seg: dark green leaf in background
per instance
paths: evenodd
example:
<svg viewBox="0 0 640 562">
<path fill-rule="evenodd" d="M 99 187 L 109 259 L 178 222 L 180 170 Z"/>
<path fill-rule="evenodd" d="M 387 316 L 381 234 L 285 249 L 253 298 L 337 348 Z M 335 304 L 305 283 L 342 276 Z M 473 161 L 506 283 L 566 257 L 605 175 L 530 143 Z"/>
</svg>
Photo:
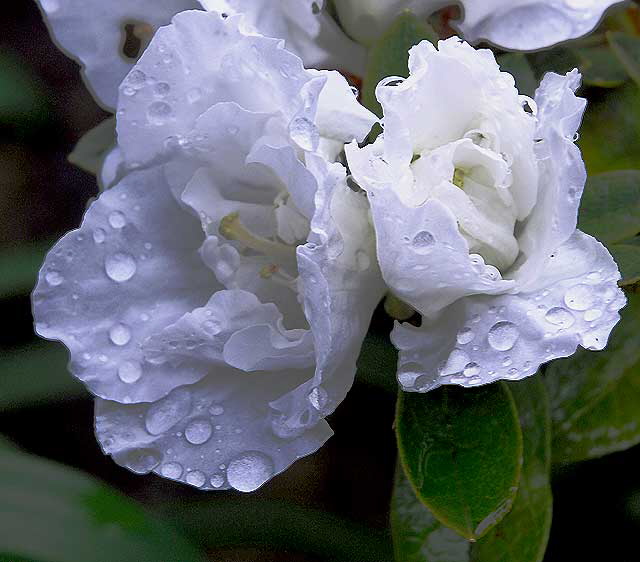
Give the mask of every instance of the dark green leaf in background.
<svg viewBox="0 0 640 562">
<path fill-rule="evenodd" d="M 0 299 L 16 296 L 27 295 L 32 291 L 36 284 L 38 272 L 46 254 L 53 244 L 55 240 L 46 240 L 37 242 L 5 247 L 0 249 Z"/>
<path fill-rule="evenodd" d="M 550 460 L 550 426 L 549 407 L 543 383 L 540 377 L 536 376 L 508 385 L 517 405 L 523 437 L 524 455 L 519 489 L 512 508 L 502 521 L 475 543 L 471 543 L 441 523 L 426 506 L 419 501 L 409 481 L 399 465 L 397 472 L 391 511 L 391 523 L 397 562 L 539 562 L 543 559 L 551 522 L 552 501 L 549 478 Z"/>
<path fill-rule="evenodd" d="M 148 514 L 135 503 L 103 484 L 76 470 L 4 447 L 0 454 L 0 555 L 10 560 L 24 558 L 50 562 L 199 562 L 206 560 L 202 554 L 170 526 Z"/>
<path fill-rule="evenodd" d="M 610 32 L 606 35 L 612 51 L 617 56 L 620 63 L 627 72 L 630 77 L 640 86 L 640 37 L 636 37 L 622 32 Z"/>
<path fill-rule="evenodd" d="M 485 534 L 509 512 L 516 494 L 522 462 L 522 435 L 514 402 L 506 384 L 498 383 L 472 389 L 445 386 L 425 394 L 401 393 L 398 401 L 396 427 L 399 454 L 402 465 L 417 495 L 439 520 L 468 539 L 477 539 Z"/>
<path fill-rule="evenodd" d="M 369 51 L 367 67 L 363 83 L 362 100 L 363 105 L 381 117 L 382 109 L 375 96 L 376 85 L 384 78 L 393 76 L 408 77 L 408 52 L 411 47 L 426 39 L 432 42 L 437 42 L 437 36 L 431 27 L 409 12 L 405 12 L 398 17 L 393 24 L 377 42 L 373 45 Z"/>
<path fill-rule="evenodd" d="M 596 86 L 602 88 L 614 88 L 620 86 L 626 82 L 629 78 L 627 71 L 608 44 L 603 45 L 574 49 L 575 54 L 580 61 L 579 67 L 583 77 L 583 84 L 590 86 Z"/>
<path fill-rule="evenodd" d="M 533 97 L 538 84 L 532 68 L 526 56 L 521 53 L 506 53 L 497 58 L 501 71 L 510 73 L 515 79 L 517 88 L 521 94 Z"/>
<path fill-rule="evenodd" d="M 553 362 L 547 369 L 544 379 L 550 397 L 553 422 L 553 462 L 573 462 L 600 456 L 627 448 L 640 442 L 640 332 L 638 328 L 640 320 L 640 295 L 630 293 L 628 306 L 621 311 L 622 320 L 613 332 L 606 349 L 600 352 L 580 350 L 574 356 Z"/>
</svg>

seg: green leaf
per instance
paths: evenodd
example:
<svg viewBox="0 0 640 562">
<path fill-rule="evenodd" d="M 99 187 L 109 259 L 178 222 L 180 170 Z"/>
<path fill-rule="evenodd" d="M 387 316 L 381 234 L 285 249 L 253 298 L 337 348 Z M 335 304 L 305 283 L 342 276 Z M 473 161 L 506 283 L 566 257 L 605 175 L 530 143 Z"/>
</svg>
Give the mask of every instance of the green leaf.
<svg viewBox="0 0 640 562">
<path fill-rule="evenodd" d="M 604 173 L 593 176 L 588 179 L 582 198 L 579 216 L 579 228 L 606 244 L 621 242 L 633 237 L 640 232 L 640 170 L 629 170 Z"/>
<path fill-rule="evenodd" d="M 363 82 L 362 97 L 363 105 L 378 115 L 382 117 L 382 109 L 375 96 L 376 85 L 384 78 L 393 76 L 408 77 L 408 52 L 411 47 L 426 39 L 432 42 L 437 42 L 437 36 L 431 27 L 408 11 L 401 14 L 392 25 L 372 47 L 369 51 L 367 67 Z"/>
<path fill-rule="evenodd" d="M 397 349 L 390 343 L 389 338 L 370 332 L 364 340 L 357 363 L 357 371 L 356 380 L 363 383 L 375 386 L 390 392 L 396 392 L 398 387 L 396 378 L 397 364 Z"/>
<path fill-rule="evenodd" d="M 521 381 L 508 384 L 516 403 L 523 436 L 523 465 L 518 492 L 510 513 L 484 537 L 472 546 L 471 553 L 473 562 L 539 562 L 543 560 L 551 526 L 552 512 L 552 499 L 550 481 L 551 433 L 551 423 L 548 398 L 541 376 L 534 376 Z"/>
<path fill-rule="evenodd" d="M 551 401 L 553 424 L 553 462 L 573 462 L 600 456 L 627 448 L 640 442 L 640 339 L 638 324 L 640 317 L 640 294 L 629 294 L 629 304 L 622 311 L 622 320 L 614 330 L 606 349 L 597 353 L 581 350 L 572 357 L 554 362 L 548 367 L 544 379 Z"/>
<path fill-rule="evenodd" d="M 46 99 L 41 85 L 23 61 L 4 52 L 0 56 L 0 124 L 17 129 L 28 129 L 33 126 L 42 124 L 47 118 L 48 109 Z"/>
<path fill-rule="evenodd" d="M 621 64 L 633 80 L 640 86 L 640 37 L 636 37 L 631 35 L 620 32 L 607 32 L 607 38 L 612 49 Z"/>
<path fill-rule="evenodd" d="M 0 248 L 0 289 L 0 299 L 16 296 L 29 294 L 35 286 L 39 269 L 47 252 L 53 246 L 53 241 L 47 240 L 34 243 L 30 243 Z"/>
<path fill-rule="evenodd" d="M 620 269 L 622 275 L 621 286 L 634 285 L 640 283 L 640 245 L 628 243 L 630 244 L 614 244 L 608 247 Z"/>
<path fill-rule="evenodd" d="M 50 402 L 67 400 L 87 396 L 82 384 L 69 373 L 67 368 L 68 358 L 68 353 L 64 346 L 58 343 L 42 342 L 14 351 L 4 352 L 0 360 L 0 411 L 8 411 Z"/>
<path fill-rule="evenodd" d="M 34 456 L 11 450 L 3 450 L 0 456 L 0 555 L 13 560 L 12 556 L 39 560 L 43 562 L 139 562 L 198 562 L 206 560 L 201 553 L 166 523 L 151 516 L 135 503 L 105 485 L 78 471 Z"/>
<path fill-rule="evenodd" d="M 498 63 L 502 71 L 510 73 L 515 79 L 517 88 L 521 94 L 533 97 L 538 84 L 532 68 L 526 56 L 521 53 L 507 53 L 498 57 Z"/>
<path fill-rule="evenodd" d="M 401 393 L 398 401 L 396 427 L 400 461 L 419 498 L 440 521 L 466 538 L 476 540 L 485 534 L 507 514 L 516 495 L 522 460 L 522 435 L 513 398 L 506 385 L 499 383 L 471 389 L 446 386 L 425 394 Z"/>
<path fill-rule="evenodd" d="M 589 175 L 603 172 L 639 168 L 640 162 L 638 156 L 638 139 L 640 135 L 640 88 L 631 80 L 616 89 L 589 91 L 589 103 L 581 128 L 579 145 L 582 151 Z"/>
<path fill-rule="evenodd" d="M 550 528 L 552 500 L 549 478 L 550 458 L 550 421 L 548 400 L 540 377 L 531 377 L 523 381 L 508 384 L 517 404 L 524 445 L 522 473 L 518 492 L 512 508 L 505 518 L 482 538 L 472 544 L 437 520 L 430 510 L 418 500 L 409 481 L 399 466 L 397 471 L 391 510 L 391 522 L 396 561 L 404 562 L 540 562 L 544 556 Z"/>
<path fill-rule="evenodd" d="M 584 84 L 604 88 L 614 88 L 619 86 L 628 80 L 628 73 L 624 67 L 620 62 L 611 48 L 607 44 L 603 45 L 583 48 L 574 50 L 581 62 L 579 66 L 582 74 Z"/>
</svg>

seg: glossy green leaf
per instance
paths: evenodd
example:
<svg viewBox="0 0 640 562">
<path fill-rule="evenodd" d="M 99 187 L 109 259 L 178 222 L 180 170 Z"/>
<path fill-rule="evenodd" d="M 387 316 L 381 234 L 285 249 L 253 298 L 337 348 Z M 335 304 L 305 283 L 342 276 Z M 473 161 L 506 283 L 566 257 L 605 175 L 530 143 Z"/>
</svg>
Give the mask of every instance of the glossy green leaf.
<svg viewBox="0 0 640 562">
<path fill-rule="evenodd" d="M 588 180 L 582 198 L 579 216 L 579 228 L 606 244 L 621 242 L 633 237 L 640 232 L 640 170 L 629 170 L 604 173 L 592 176 Z"/>
<path fill-rule="evenodd" d="M 601 89 L 589 92 L 589 104 L 580 131 L 580 139 L 578 143 L 582 151 L 589 175 L 610 171 L 640 168 L 640 160 L 638 148 L 638 138 L 640 138 L 640 89 L 633 81 L 629 81 L 622 86 L 614 89 Z"/>
<path fill-rule="evenodd" d="M 628 80 L 629 76 L 625 68 L 620 62 L 615 54 L 608 44 L 603 45 L 583 48 L 574 50 L 576 54 L 581 61 L 579 67 L 583 76 L 583 83 L 587 85 L 608 88 L 614 88 L 619 86 Z"/>
<path fill-rule="evenodd" d="M 408 52 L 411 47 L 426 39 L 432 42 L 438 41 L 434 30 L 424 22 L 409 12 L 405 12 L 398 17 L 392 25 L 372 47 L 369 51 L 367 67 L 363 82 L 362 97 L 363 105 L 378 115 L 382 117 L 382 109 L 375 96 L 375 88 L 383 78 L 394 76 L 408 77 Z"/>
<path fill-rule="evenodd" d="M 35 286 L 39 269 L 47 252 L 53 244 L 54 240 L 46 240 L 34 243 L 27 243 L 0 248 L 0 298 L 4 298 L 29 294 Z"/>
<path fill-rule="evenodd" d="M 471 555 L 472 562 L 539 562 L 543 560 L 551 526 L 552 512 L 552 499 L 550 481 L 551 435 L 551 424 L 548 398 L 541 377 L 537 375 L 524 380 L 507 384 L 516 402 L 523 436 L 523 463 L 518 492 L 510 513 L 484 537 L 472 546 Z"/>
<path fill-rule="evenodd" d="M 640 442 L 640 337 L 640 294 L 629 294 L 629 303 L 622 313 L 622 320 L 613 332 L 606 349 L 600 352 L 579 351 L 572 357 L 554 362 L 549 366 L 545 375 L 545 382 L 551 401 L 553 424 L 553 462 L 572 462 L 596 457 L 627 448 Z"/>
<path fill-rule="evenodd" d="M 522 437 L 515 405 L 510 392 L 505 384 L 499 383 L 472 389 L 446 386 L 425 394 L 401 393 L 398 401 L 396 427 L 400 461 L 419 498 L 441 522 L 469 539 L 477 539 L 486 533 L 507 514 L 516 495 L 522 460 Z"/>
<path fill-rule="evenodd" d="M 640 86 L 640 37 L 635 36 L 619 32 L 608 32 L 607 37 L 612 50 L 615 54 L 623 67 L 634 81 Z"/>
<path fill-rule="evenodd" d="M 510 73 L 515 79 L 518 90 L 521 94 L 533 97 L 538 84 L 532 68 L 528 61 L 527 56 L 521 53 L 507 53 L 498 57 L 498 63 L 502 71 Z"/>
<path fill-rule="evenodd" d="M 544 555 L 550 529 L 552 502 L 549 478 L 550 460 L 550 426 L 549 407 L 543 383 L 539 377 L 532 377 L 523 381 L 508 384 L 516 402 L 523 438 L 523 463 L 519 489 L 512 508 L 502 521 L 475 543 L 470 543 L 455 532 L 443 525 L 417 497 L 409 481 L 400 467 L 397 472 L 391 510 L 391 522 L 396 562 L 540 562 Z"/>
<path fill-rule="evenodd" d="M 67 366 L 68 360 L 68 353 L 65 347 L 59 343 L 47 342 L 41 342 L 21 349 L 3 352 L 0 358 L 0 411 L 7 411 L 52 402 L 73 399 L 89 395 L 82 384 L 68 372 Z"/>
<path fill-rule="evenodd" d="M 0 456 L 0 555 L 13 560 L 12 556 L 51 562 L 200 562 L 205 560 L 204 556 L 169 525 L 147 513 L 135 503 L 105 485 L 78 471 L 34 456 L 7 449 Z"/>
<path fill-rule="evenodd" d="M 640 245 L 627 243 L 628 244 L 613 244 L 608 247 L 618 265 L 622 275 L 622 279 L 620 283 L 623 286 L 634 285 L 640 282 Z"/>
</svg>

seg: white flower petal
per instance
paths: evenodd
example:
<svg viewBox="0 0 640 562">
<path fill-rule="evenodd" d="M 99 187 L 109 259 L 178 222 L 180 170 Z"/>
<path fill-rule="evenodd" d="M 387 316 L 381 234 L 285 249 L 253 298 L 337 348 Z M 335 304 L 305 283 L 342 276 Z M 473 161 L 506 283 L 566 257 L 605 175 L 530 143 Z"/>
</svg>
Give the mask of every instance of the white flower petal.
<svg viewBox="0 0 640 562">
<path fill-rule="evenodd" d="M 578 346 L 598 351 L 604 348 L 612 329 L 619 320 L 618 312 L 627 301 L 616 283 L 620 277 L 617 266 L 604 246 L 586 234 L 577 231 L 541 265 L 540 287 L 534 291 L 494 296 L 472 296 L 459 300 L 444 310 L 438 318 L 424 319 L 420 329 L 406 324 L 395 326 L 393 340 L 400 351 L 398 377 L 404 390 L 424 392 L 444 384 L 471 386 L 489 383 L 500 379 L 517 380 L 536 373 L 542 363 L 573 354 Z"/>
<path fill-rule="evenodd" d="M 333 434 L 324 419 L 296 438 L 283 438 L 274 433 L 269 422 L 273 414 L 268 402 L 295 387 L 309 376 L 308 371 L 289 371 L 249 374 L 229 368 L 212 368 L 209 375 L 196 384 L 179 387 L 163 399 L 152 404 L 127 405 L 98 399 L 96 406 L 96 434 L 105 453 L 112 455 L 115 461 L 138 473 L 150 472 L 206 490 L 234 488 L 244 492 L 253 491 L 301 457 L 314 452 Z"/>
<path fill-rule="evenodd" d="M 503 48 L 519 50 L 533 50 L 548 47 L 557 43 L 585 35 L 594 29 L 608 8 L 621 2 L 616 0 L 461 0 L 464 7 L 464 18 L 457 26 L 469 42 L 487 40 Z"/>
<path fill-rule="evenodd" d="M 119 0 L 108 2 L 97 0 L 38 0 L 52 35 L 62 50 L 82 65 L 87 85 L 92 91 L 97 101 L 110 110 L 114 109 L 117 102 L 118 86 L 136 61 L 124 57 L 123 48 L 126 37 L 125 25 L 136 24 L 140 27 L 138 33 L 150 38 L 158 27 L 168 24 L 173 15 L 181 11 L 199 8 L 200 4 L 195 0 L 156 0 L 152 2 L 145 0 Z"/>
<path fill-rule="evenodd" d="M 167 147 L 192 131 L 199 116 L 216 103 L 235 102 L 246 110 L 264 113 L 281 113 L 286 122 L 309 123 L 316 111 L 317 94 L 326 80 L 321 76 L 314 78 L 304 69 L 299 58 L 283 49 L 280 41 L 255 35 L 248 35 L 239 29 L 241 18 L 233 15 L 225 19 L 215 12 L 188 11 L 177 15 L 170 25 L 159 30 L 141 58 L 122 84 L 118 108 L 118 140 L 129 163 L 146 162 L 163 154 Z"/>
<path fill-rule="evenodd" d="M 219 285 L 199 258 L 198 249 L 202 241 L 202 233 L 197 221 L 175 201 L 168 187 L 161 167 L 128 174 L 117 186 L 104 192 L 89 208 L 80 228 L 64 236 L 49 253 L 41 270 L 33 298 L 36 329 L 43 337 L 60 340 L 69 348 L 71 355 L 71 371 L 97 395 L 111 400 L 139 402 L 159 399 L 177 386 L 198 380 L 205 374 L 195 368 L 175 369 L 168 365 L 156 365 L 146 362 L 140 346 L 147 337 L 203 303 Z"/>
<path fill-rule="evenodd" d="M 323 8 L 324 0 L 202 0 L 202 4 L 208 9 L 223 13 L 231 14 L 242 13 L 245 18 L 245 24 L 266 36 L 285 40 L 287 49 L 300 57 L 304 62 L 306 67 L 343 70 L 361 76 L 365 73 L 366 53 L 364 48 L 350 39 L 340 28 L 337 23 Z"/>
</svg>

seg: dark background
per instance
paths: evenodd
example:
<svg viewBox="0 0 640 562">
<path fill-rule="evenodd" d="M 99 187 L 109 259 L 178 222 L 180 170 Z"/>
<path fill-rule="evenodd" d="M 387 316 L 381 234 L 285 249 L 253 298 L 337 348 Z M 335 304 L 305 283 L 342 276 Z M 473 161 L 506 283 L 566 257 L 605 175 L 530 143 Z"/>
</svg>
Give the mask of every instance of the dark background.
<svg viewBox="0 0 640 562">
<path fill-rule="evenodd" d="M 152 512 L 176 522 L 217 561 L 307 561 L 334 560 L 332 551 L 346 560 L 386 562 L 392 558 L 388 526 L 388 512 L 396 455 L 392 424 L 394 412 L 393 370 L 381 368 L 383 383 L 363 371 L 352 392 L 329 421 L 336 434 L 318 454 L 305 458 L 253 494 L 200 492 L 154 476 L 136 476 L 101 454 L 93 435 L 92 401 L 87 392 L 70 383 L 68 395 L 42 395 L 34 404 L 17 408 L 4 401 L 0 413 L 0 433 L 24 450 L 80 469 L 103 480 L 146 506 Z M 81 136 L 108 116 L 93 101 L 80 79 L 77 65 L 63 55 L 51 41 L 34 1 L 4 2 L 0 25 L 0 88 L 10 89 L 14 105 L 0 107 L 0 269 L 1 276 L 15 273 L 8 270 L 27 248 L 42 252 L 57 236 L 78 225 L 88 200 L 97 194 L 95 178 L 67 163 L 67 156 Z M 554 519 L 547 561 L 590 560 L 633 561 L 639 560 L 640 514 L 640 446 L 624 452 L 554 470 Z M 0 397 L 11 381 L 32 379 L 32 386 L 45 379 L 66 380 L 65 356 L 60 344 L 38 342 L 33 332 L 29 295 L 17 294 L 0 299 Z M 390 324 L 378 314 L 373 329 L 384 335 Z M 313 542 L 325 543 L 326 557 L 322 545 L 307 546 Z M 225 539 L 216 536 L 223 528 Z"/>
</svg>

